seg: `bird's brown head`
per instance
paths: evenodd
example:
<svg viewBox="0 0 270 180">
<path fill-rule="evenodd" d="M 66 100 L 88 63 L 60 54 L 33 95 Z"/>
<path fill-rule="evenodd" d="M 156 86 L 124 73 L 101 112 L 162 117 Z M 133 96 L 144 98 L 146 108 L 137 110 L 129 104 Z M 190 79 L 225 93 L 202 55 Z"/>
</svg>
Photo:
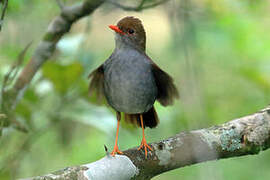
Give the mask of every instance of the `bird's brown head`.
<svg viewBox="0 0 270 180">
<path fill-rule="evenodd" d="M 109 27 L 116 32 L 116 37 L 115 39 L 117 48 L 128 47 L 139 49 L 145 51 L 146 39 L 144 28 L 140 20 L 137 18 L 130 16 L 129 16 L 122 19 L 118 22 L 116 26 L 114 25 L 110 25 Z"/>
</svg>

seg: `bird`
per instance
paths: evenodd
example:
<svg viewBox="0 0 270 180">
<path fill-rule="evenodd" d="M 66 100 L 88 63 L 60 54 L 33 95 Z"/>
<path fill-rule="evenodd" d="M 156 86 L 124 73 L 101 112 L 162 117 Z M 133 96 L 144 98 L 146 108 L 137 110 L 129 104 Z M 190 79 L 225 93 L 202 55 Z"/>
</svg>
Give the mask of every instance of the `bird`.
<svg viewBox="0 0 270 180">
<path fill-rule="evenodd" d="M 109 105 L 116 111 L 117 127 L 114 148 L 110 155 L 114 156 L 117 154 L 124 154 L 119 149 L 118 145 L 119 125 L 120 127 L 121 113 L 124 117 L 126 122 L 130 123 L 142 128 L 142 140 L 138 150 L 144 150 L 145 157 L 147 158 L 148 151 L 154 151 L 147 143 L 145 136 L 144 129 L 147 127 L 153 128 L 157 126 L 159 122 L 158 116 L 154 106 L 156 99 L 162 106 L 172 105 L 175 99 L 179 99 L 179 94 L 172 77 L 158 66 L 145 52 L 146 46 L 146 34 L 141 20 L 132 16 L 127 16 L 118 21 L 117 25 L 109 25 L 109 28 L 115 32 L 115 48 L 107 60 L 97 68 L 89 74 L 88 78 L 90 79 L 89 88 L 89 95 L 98 98 L 99 101 L 105 99 Z"/>
</svg>

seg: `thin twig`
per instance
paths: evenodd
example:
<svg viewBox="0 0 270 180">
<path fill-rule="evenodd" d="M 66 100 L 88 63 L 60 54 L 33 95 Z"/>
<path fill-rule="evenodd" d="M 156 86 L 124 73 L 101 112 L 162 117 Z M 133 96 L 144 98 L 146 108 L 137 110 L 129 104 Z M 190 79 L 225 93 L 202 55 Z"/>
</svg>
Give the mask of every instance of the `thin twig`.
<svg viewBox="0 0 270 180">
<path fill-rule="evenodd" d="M 2 118 L 0 115 L 0 119 L 4 119 L 8 116 L 8 120 L 7 121 L 13 124 L 15 128 L 23 132 L 27 132 L 27 129 L 18 121 L 16 119 L 13 115 L 11 115 L 5 110 L 4 106 L 4 102 L 3 98 L 7 95 L 5 90 L 9 84 L 11 84 L 17 75 L 19 68 L 22 63 L 24 59 L 25 54 L 30 46 L 32 42 L 31 42 L 26 45 L 26 46 L 20 53 L 17 58 L 17 61 L 14 62 L 9 71 L 5 74 L 1 90 L 0 95 L 0 107 L 4 109 L 2 110 L 9 115 L 2 116 Z M 4 127 L 5 121 L 1 120 L 0 128 Z M 1 132 L 1 128 L 0 130 Z"/>
<path fill-rule="evenodd" d="M 21 65 L 24 59 L 26 53 L 29 47 L 31 46 L 32 42 L 33 41 L 29 42 L 23 50 L 22 50 L 17 59 L 17 63 L 15 64 L 16 68 L 15 66 L 15 71 L 11 77 L 10 78 L 11 83 L 15 78 L 16 77 L 19 70 L 19 68 Z"/>
<path fill-rule="evenodd" d="M 147 0 L 142 0 L 139 5 L 135 7 L 123 5 L 113 0 L 108 0 L 107 2 L 111 3 L 112 4 L 117 7 L 126 11 L 143 11 L 141 10 L 152 8 L 156 6 L 160 5 L 168 1 L 170 0 L 162 0 L 152 3 L 153 4 L 144 5 L 146 1 Z"/>
<path fill-rule="evenodd" d="M 6 10 L 7 10 L 8 4 L 8 0 L 4 0 L 3 3 L 2 13 L 0 19 L 0 31 L 1 31 L 4 19 Z"/>
<path fill-rule="evenodd" d="M 138 6 L 139 9 L 143 7 L 143 6 L 146 1 L 147 0 L 141 0 L 140 4 Z"/>
<path fill-rule="evenodd" d="M 64 2 L 61 0 L 56 0 L 56 2 L 60 9 L 62 10 L 65 6 Z"/>
<path fill-rule="evenodd" d="M 148 5 L 146 5 L 143 7 L 141 8 L 143 9 L 147 9 L 152 8 L 156 6 L 160 5 L 169 1 L 170 0 L 162 0 Z"/>
<path fill-rule="evenodd" d="M 16 104 L 17 100 L 19 99 L 18 96 L 23 96 L 23 92 L 41 66 L 51 57 L 55 49 L 57 42 L 61 39 L 64 34 L 68 33 L 73 23 L 81 18 L 86 16 L 90 14 L 102 4 L 105 0 L 83 0 L 85 1 L 69 6 L 65 6 L 65 8 L 61 10 L 61 13 L 52 20 L 48 28 L 46 33 L 44 34 L 43 38 L 36 48 L 30 60 L 19 75 L 13 87 L 10 91 L 14 91 L 13 95 L 10 100 L 12 105 Z"/>
<path fill-rule="evenodd" d="M 19 70 L 19 68 L 22 63 L 24 59 L 25 54 L 32 43 L 33 42 L 31 42 L 27 44 L 25 48 L 21 51 L 17 58 L 17 60 L 11 67 L 9 71 L 5 74 L 2 86 L 2 89 L 1 92 L 3 96 L 4 90 L 8 84 L 12 83 L 12 82 L 15 78 L 16 77 Z"/>
<path fill-rule="evenodd" d="M 8 120 L 4 122 L 4 125 L 0 125 L 0 131 L 3 126 L 9 126 L 13 125 L 17 129 L 24 131 L 27 131 L 27 129 L 17 121 L 13 112 L 18 102 L 19 102 L 33 77 L 39 69 L 52 55 L 55 49 L 57 42 L 61 39 L 64 34 L 68 33 L 73 23 L 81 18 L 86 16 L 94 12 L 105 0 L 86 0 L 70 6 L 65 6 L 61 11 L 61 13 L 53 19 L 48 28 L 44 36 L 39 44 L 36 48 L 30 60 L 20 73 L 17 78 L 14 84 L 11 88 L 5 88 L 10 81 L 10 74 L 13 73 L 15 68 L 12 69 L 4 79 L 4 87 L 0 90 L 2 90 L 0 98 L 0 106 L 1 110 L 7 114 Z M 15 71 L 16 75 L 18 73 Z M 13 80 L 15 76 L 12 78 Z"/>
</svg>

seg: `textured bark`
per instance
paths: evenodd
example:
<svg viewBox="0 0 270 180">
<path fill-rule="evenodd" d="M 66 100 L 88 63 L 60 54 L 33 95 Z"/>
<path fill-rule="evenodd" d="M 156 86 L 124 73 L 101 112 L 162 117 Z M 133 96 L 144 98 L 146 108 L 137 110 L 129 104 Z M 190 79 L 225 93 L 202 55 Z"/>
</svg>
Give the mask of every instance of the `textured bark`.
<svg viewBox="0 0 270 180">
<path fill-rule="evenodd" d="M 219 159 L 247 155 L 257 154 L 261 151 L 268 149 L 270 146 L 270 106 L 254 114 L 233 120 L 218 126 L 187 132 L 182 132 L 160 142 L 150 143 L 153 148 L 153 152 L 150 152 L 148 158 L 145 159 L 143 151 L 138 151 L 134 148 L 124 151 L 124 155 L 117 155 L 116 157 L 112 157 L 108 154 L 101 160 L 88 164 L 67 168 L 48 175 L 35 177 L 26 179 L 44 180 L 51 179 L 59 180 L 62 179 L 71 179 L 86 180 L 91 179 L 100 180 L 98 179 L 107 180 L 144 179 L 150 179 L 155 176 L 164 172 L 174 169 L 202 162 Z"/>
<path fill-rule="evenodd" d="M 0 31 L 1 31 L 3 24 L 4 19 L 6 11 L 8 7 L 8 0 L 2 0 L 4 1 L 0 1 L 0 5 L 2 2 L 2 12 L 0 16 Z"/>
</svg>

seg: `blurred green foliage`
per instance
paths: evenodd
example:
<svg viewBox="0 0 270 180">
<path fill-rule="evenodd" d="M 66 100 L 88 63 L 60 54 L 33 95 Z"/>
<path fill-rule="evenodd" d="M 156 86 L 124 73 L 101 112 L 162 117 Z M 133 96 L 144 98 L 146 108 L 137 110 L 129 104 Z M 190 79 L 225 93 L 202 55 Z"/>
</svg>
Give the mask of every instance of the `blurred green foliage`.
<svg viewBox="0 0 270 180">
<path fill-rule="evenodd" d="M 82 73 L 83 69 L 82 70 L 82 65 L 78 63 L 74 63 L 67 65 L 62 65 L 54 63 L 49 62 L 43 66 L 43 70 L 42 70 L 44 77 L 45 78 L 52 82 L 56 91 L 60 94 L 66 94 L 70 85 L 71 87 L 80 77 Z"/>
<path fill-rule="evenodd" d="M 74 25 L 70 33 L 63 38 L 58 45 L 53 57 L 40 69 L 26 91 L 24 97 L 17 106 L 15 112 L 17 120 L 25 124 L 29 129 L 29 133 L 22 133 L 11 128 L 5 129 L 0 140 L 0 180 L 10 179 L 40 175 L 65 167 L 94 161 L 104 156 L 104 143 L 112 150 L 116 125 L 115 113 L 105 106 L 97 106 L 88 98 L 88 73 L 104 61 L 112 52 L 114 45 L 113 35 L 107 27 L 108 24 L 116 23 L 119 18 L 128 15 L 132 15 L 140 17 L 144 23 L 147 34 L 147 52 L 157 64 L 173 76 L 181 94 L 181 100 L 171 107 L 164 108 L 159 103 L 155 105 L 161 121 L 157 129 L 146 130 L 148 141 L 157 141 L 173 135 L 181 131 L 207 127 L 225 122 L 231 119 L 253 113 L 270 103 L 270 61 L 269 12 L 270 4 L 266 1 L 243 1 L 221 0 L 191 1 L 185 0 L 177 1 L 171 0 L 164 5 L 139 13 L 127 12 L 115 9 L 105 4 L 89 18 L 85 18 Z M 0 37 L 0 81 L 20 52 L 30 40 L 34 42 L 26 55 L 24 65 L 28 62 L 50 21 L 60 11 L 54 1 L 28 0 L 24 1 L 10 1 L 6 18 Z M 267 180 L 270 176 L 270 152 L 266 151 L 257 155 L 200 164 L 175 170 L 158 176 L 155 180 L 172 179 L 192 180 L 197 179 L 207 180 L 226 179 L 235 180 L 244 179 L 248 180 L 255 179 Z M 126 149 L 140 144 L 141 130 L 129 127 L 123 120 L 120 132 L 120 149 Z M 71 4 L 76 1 L 64 1 Z M 130 0 L 130 5 L 136 2 Z"/>
</svg>

